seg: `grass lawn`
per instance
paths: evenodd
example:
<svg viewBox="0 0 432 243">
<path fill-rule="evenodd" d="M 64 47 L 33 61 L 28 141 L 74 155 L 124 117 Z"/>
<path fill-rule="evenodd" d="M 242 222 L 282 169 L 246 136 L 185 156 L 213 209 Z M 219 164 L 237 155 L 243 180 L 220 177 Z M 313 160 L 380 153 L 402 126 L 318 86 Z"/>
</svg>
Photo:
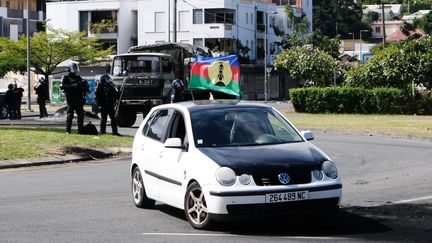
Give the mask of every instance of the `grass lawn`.
<svg viewBox="0 0 432 243">
<path fill-rule="evenodd" d="M 98 148 L 121 147 L 131 147 L 132 145 L 133 138 L 128 136 L 119 137 L 110 135 L 97 136 L 72 134 L 65 134 L 64 130 L 46 129 L 16 128 L 18 127 L 9 128 L 0 127 L 0 160 L 32 159 L 37 158 L 42 158 L 55 155 L 63 155 L 65 147 Z"/>
<path fill-rule="evenodd" d="M 419 138 L 428 140 L 432 140 L 432 116 L 421 116 L 399 115 L 362 115 L 340 114 L 311 114 L 288 112 L 283 112 L 293 124 L 300 129 L 322 130 L 349 133 L 356 133 L 388 135 L 403 138 Z"/>
</svg>

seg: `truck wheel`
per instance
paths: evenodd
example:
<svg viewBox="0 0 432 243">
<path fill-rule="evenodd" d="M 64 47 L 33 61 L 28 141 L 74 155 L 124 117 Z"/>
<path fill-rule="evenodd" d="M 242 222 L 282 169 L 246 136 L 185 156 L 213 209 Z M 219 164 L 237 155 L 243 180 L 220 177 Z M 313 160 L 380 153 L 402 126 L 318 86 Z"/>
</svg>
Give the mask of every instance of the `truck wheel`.
<svg viewBox="0 0 432 243">
<path fill-rule="evenodd" d="M 119 127 L 132 127 L 134 124 L 136 120 L 136 114 L 135 112 L 127 111 L 123 111 L 125 112 L 120 111 L 118 119 L 118 123 Z"/>
</svg>

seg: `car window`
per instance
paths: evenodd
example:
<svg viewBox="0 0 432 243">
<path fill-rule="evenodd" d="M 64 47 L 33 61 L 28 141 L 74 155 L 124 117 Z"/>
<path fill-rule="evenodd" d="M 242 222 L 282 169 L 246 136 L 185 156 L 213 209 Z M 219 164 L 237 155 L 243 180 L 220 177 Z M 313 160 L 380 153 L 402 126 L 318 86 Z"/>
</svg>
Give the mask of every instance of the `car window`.
<svg viewBox="0 0 432 243">
<path fill-rule="evenodd" d="M 159 111 L 156 111 L 152 113 L 146 123 L 142 131 L 143 135 L 147 135 L 149 127 L 150 127 L 150 124 L 152 124 L 154 118 L 158 112 Z"/>
<path fill-rule="evenodd" d="M 228 146 L 246 146 L 257 145 L 276 144 L 296 142 L 303 142 L 302 138 L 288 122 L 271 108 L 259 108 L 243 107 L 241 108 L 224 108 L 208 110 L 198 110 L 191 113 L 192 125 L 193 133 L 195 141 L 197 147 Z"/>
<path fill-rule="evenodd" d="M 148 130 L 146 134 L 147 137 L 163 142 L 165 142 L 166 132 L 168 130 L 168 126 L 169 120 L 173 112 L 173 110 L 169 109 L 165 109 L 163 110 L 159 110 L 150 124 Z"/>
<path fill-rule="evenodd" d="M 183 143 L 184 143 L 186 135 L 186 129 L 183 114 L 177 111 L 175 111 L 174 116 L 173 122 L 171 123 L 171 127 L 169 136 L 167 137 L 172 138 L 180 138 L 182 142 Z"/>
</svg>

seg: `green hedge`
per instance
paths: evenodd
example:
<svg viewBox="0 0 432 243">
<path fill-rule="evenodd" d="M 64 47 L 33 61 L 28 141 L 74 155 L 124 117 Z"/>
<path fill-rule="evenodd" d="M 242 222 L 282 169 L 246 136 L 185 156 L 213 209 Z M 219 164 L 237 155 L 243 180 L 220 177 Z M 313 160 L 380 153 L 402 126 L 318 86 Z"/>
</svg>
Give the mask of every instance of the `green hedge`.
<svg viewBox="0 0 432 243">
<path fill-rule="evenodd" d="M 386 114 L 410 114 L 414 113 L 421 114 L 432 114 L 432 94 L 425 96 L 418 96 L 414 102 L 408 91 L 394 88 L 379 88 L 371 89 L 359 88 L 341 87 L 333 88 L 335 87 L 318 88 L 315 87 L 311 88 L 303 88 L 291 89 L 289 93 L 296 112 L 319 113 L 348 113 L 369 114 L 373 113 Z"/>
</svg>

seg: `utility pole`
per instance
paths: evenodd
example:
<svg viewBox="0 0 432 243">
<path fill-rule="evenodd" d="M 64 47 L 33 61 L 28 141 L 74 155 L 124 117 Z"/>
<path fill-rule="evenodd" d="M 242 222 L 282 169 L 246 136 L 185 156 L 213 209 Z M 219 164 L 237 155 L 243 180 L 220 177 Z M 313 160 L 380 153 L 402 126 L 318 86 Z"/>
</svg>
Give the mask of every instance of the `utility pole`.
<svg viewBox="0 0 432 243">
<path fill-rule="evenodd" d="M 171 36 L 170 29 L 171 27 L 170 22 L 171 6 L 170 7 L 171 3 L 170 5 L 171 0 L 168 0 L 168 12 L 167 10 L 168 14 L 168 42 L 171 42 L 171 38 L 170 34 Z"/>
<path fill-rule="evenodd" d="M 27 110 L 30 111 L 31 111 L 31 80 L 30 61 L 30 27 L 29 29 L 30 23 L 30 2 L 31 1 L 27 0 L 27 10 L 26 25 L 26 29 L 27 49 L 27 73 L 28 77 L 27 82 L 28 80 L 27 91 L 28 95 L 27 96 Z"/>
<path fill-rule="evenodd" d="M 385 5 L 383 0 L 381 0 L 382 14 L 382 21 L 383 37 L 383 41 L 382 39 L 383 44 L 383 48 L 385 48 L 386 44 L 386 35 L 385 18 L 385 8 L 384 10 Z"/>
<path fill-rule="evenodd" d="M 177 0 L 174 0 L 173 13 L 173 42 L 177 42 Z"/>
</svg>

